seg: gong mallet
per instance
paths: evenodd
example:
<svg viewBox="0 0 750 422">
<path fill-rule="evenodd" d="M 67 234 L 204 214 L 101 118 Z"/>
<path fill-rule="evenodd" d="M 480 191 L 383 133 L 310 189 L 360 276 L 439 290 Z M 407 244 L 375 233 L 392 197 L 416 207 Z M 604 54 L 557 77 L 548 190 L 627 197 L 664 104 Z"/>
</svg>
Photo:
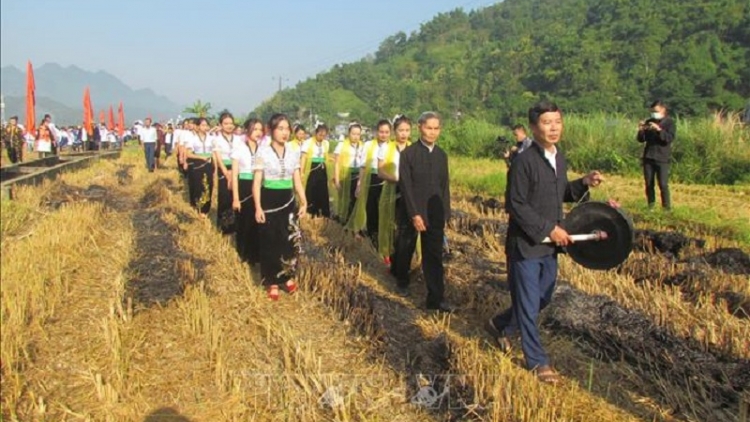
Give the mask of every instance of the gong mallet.
<svg viewBox="0 0 750 422">
<path fill-rule="evenodd" d="M 606 232 L 600 230 L 596 230 L 589 234 L 578 234 L 570 235 L 570 237 L 574 242 L 589 241 L 599 241 L 605 240 L 609 237 Z M 548 236 L 541 243 L 554 243 Z"/>
</svg>

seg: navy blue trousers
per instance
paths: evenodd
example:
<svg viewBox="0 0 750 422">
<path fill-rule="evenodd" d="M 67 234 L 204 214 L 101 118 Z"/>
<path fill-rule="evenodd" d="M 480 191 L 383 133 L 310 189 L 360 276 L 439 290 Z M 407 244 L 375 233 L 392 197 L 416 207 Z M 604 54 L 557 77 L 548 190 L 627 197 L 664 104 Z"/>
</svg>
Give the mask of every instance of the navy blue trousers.
<svg viewBox="0 0 750 422">
<path fill-rule="evenodd" d="M 514 259 L 508 258 L 508 281 L 511 294 L 512 307 L 492 318 L 495 327 L 507 336 L 512 336 L 520 332 L 523 352 L 528 369 L 549 364 L 549 359 L 542 345 L 538 325 L 538 314 L 550 303 L 555 287 L 558 267 L 556 254 L 539 258 L 523 259 Z"/>
<path fill-rule="evenodd" d="M 146 162 L 147 170 L 151 171 L 155 169 L 155 158 L 156 142 L 150 143 L 143 143 Z"/>
</svg>

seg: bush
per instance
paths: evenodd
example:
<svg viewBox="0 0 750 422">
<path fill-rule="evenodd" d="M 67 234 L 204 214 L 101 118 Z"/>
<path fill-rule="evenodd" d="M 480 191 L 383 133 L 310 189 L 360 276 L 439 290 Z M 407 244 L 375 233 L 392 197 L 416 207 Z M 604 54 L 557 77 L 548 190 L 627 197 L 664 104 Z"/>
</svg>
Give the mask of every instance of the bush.
<svg viewBox="0 0 750 422">
<path fill-rule="evenodd" d="M 715 118 L 707 118 L 688 120 L 678 119 L 676 138 L 673 145 L 672 166 L 672 180 L 687 183 L 718 184 L 729 184 L 742 183 L 750 172 L 750 145 L 748 145 L 747 134 L 731 117 L 723 119 Z M 629 175 L 640 174 L 640 161 L 643 145 L 635 141 L 637 120 L 601 114 L 584 116 L 576 115 L 567 115 L 563 146 L 572 169 L 582 172 L 595 169 L 607 172 Z"/>
<path fill-rule="evenodd" d="M 503 134 L 503 130 L 498 126 L 494 125 L 482 120 L 471 118 L 465 118 L 457 122 L 455 121 L 447 121 L 444 125 L 440 140 L 440 146 L 450 153 L 475 158 L 484 158 L 497 157 L 498 149 L 495 140 L 499 135 Z"/>
</svg>

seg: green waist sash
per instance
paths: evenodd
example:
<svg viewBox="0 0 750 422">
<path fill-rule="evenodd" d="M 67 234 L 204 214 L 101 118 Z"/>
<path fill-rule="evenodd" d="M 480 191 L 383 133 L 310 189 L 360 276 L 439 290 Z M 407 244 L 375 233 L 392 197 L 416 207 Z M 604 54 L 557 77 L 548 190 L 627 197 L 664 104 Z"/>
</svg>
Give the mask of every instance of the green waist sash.
<svg viewBox="0 0 750 422">
<path fill-rule="evenodd" d="M 226 166 L 231 166 L 232 164 L 232 160 L 230 159 L 222 159 L 223 164 Z"/>
<path fill-rule="evenodd" d="M 238 179 L 241 180 L 253 180 L 254 178 L 254 173 L 244 173 L 240 172 L 238 175 Z"/>
<path fill-rule="evenodd" d="M 199 157 L 205 158 L 209 158 L 213 156 L 212 155 L 211 153 L 196 153 L 195 155 Z"/>
<path fill-rule="evenodd" d="M 325 161 L 325 159 L 323 158 L 312 158 L 311 162 L 317 164 L 324 163 Z"/>
<path fill-rule="evenodd" d="M 276 190 L 293 189 L 293 179 L 284 179 L 282 180 L 264 180 L 263 184 L 263 188 Z"/>
</svg>

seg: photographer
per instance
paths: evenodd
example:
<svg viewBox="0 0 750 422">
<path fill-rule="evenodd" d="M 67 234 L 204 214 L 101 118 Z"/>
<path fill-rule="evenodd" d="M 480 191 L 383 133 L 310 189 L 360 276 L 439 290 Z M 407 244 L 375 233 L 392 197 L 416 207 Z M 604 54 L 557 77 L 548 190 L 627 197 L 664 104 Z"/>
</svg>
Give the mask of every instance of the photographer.
<svg viewBox="0 0 750 422">
<path fill-rule="evenodd" d="M 512 129 L 516 140 L 516 144 L 504 153 L 504 157 L 508 166 L 509 166 L 518 155 L 525 150 L 532 144 L 532 140 L 528 137 L 524 126 L 520 124 L 516 124 Z M 498 142 L 502 139 L 505 143 L 509 142 L 503 137 L 499 137 Z"/>
<path fill-rule="evenodd" d="M 645 144 L 642 158 L 647 200 L 650 209 L 655 205 L 655 179 L 658 179 L 663 209 L 669 210 L 671 206 L 670 194 L 668 183 L 671 155 L 671 145 L 675 138 L 676 130 L 675 123 L 668 114 L 668 109 L 662 101 L 656 99 L 651 106 L 651 118 L 644 121 L 639 122 L 637 137 L 637 141 Z"/>
</svg>

